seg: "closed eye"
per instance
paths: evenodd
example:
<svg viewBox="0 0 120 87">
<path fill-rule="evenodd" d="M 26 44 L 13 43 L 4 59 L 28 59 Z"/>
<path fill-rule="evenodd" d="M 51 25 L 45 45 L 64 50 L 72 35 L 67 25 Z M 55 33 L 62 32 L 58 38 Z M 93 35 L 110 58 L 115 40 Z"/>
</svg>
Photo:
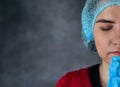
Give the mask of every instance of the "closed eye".
<svg viewBox="0 0 120 87">
<path fill-rule="evenodd" d="M 114 26 L 111 26 L 107 27 L 101 27 L 99 28 L 103 31 L 108 31 L 112 29 L 113 27 Z"/>
</svg>

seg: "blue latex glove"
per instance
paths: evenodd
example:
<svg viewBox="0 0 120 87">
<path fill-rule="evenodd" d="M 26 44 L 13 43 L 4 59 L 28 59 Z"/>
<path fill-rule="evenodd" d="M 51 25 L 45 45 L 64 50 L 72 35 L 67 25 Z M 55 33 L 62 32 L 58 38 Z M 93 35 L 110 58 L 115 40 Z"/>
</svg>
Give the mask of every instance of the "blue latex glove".
<svg viewBox="0 0 120 87">
<path fill-rule="evenodd" d="M 109 70 L 109 74 L 110 78 L 108 82 L 108 87 L 120 87 L 120 56 L 113 56 L 112 60 L 110 64 Z"/>
</svg>

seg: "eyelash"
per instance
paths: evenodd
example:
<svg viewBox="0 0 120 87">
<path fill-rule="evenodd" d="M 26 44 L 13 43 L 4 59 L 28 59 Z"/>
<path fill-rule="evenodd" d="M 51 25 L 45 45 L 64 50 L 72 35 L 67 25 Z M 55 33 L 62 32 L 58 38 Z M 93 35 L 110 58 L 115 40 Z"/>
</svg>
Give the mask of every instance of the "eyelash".
<svg viewBox="0 0 120 87">
<path fill-rule="evenodd" d="M 100 27 L 101 30 L 104 31 L 108 31 L 112 29 L 112 26 L 107 28 Z"/>
</svg>

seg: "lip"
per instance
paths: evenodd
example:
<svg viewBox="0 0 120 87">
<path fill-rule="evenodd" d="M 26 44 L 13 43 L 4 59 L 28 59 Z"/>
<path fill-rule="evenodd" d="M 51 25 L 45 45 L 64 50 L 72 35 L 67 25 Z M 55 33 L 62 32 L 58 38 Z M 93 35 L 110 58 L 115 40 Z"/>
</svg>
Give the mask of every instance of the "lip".
<svg viewBox="0 0 120 87">
<path fill-rule="evenodd" d="M 112 54 L 120 56 L 120 51 L 115 51 L 113 52 L 112 53 Z"/>
</svg>

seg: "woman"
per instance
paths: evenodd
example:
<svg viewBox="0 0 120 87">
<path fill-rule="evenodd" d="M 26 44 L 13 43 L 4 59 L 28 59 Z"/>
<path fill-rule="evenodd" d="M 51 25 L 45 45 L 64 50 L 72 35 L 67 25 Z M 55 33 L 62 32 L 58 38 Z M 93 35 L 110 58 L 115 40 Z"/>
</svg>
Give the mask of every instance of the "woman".
<svg viewBox="0 0 120 87">
<path fill-rule="evenodd" d="M 86 68 L 70 72 L 64 75 L 59 81 L 56 86 L 57 87 L 120 87 L 120 46 L 120 0 L 87 0 L 82 12 L 82 33 L 85 44 L 89 49 L 93 51 L 97 51 L 97 52 L 100 57 L 102 61 L 101 64 L 99 64 Z"/>
</svg>

